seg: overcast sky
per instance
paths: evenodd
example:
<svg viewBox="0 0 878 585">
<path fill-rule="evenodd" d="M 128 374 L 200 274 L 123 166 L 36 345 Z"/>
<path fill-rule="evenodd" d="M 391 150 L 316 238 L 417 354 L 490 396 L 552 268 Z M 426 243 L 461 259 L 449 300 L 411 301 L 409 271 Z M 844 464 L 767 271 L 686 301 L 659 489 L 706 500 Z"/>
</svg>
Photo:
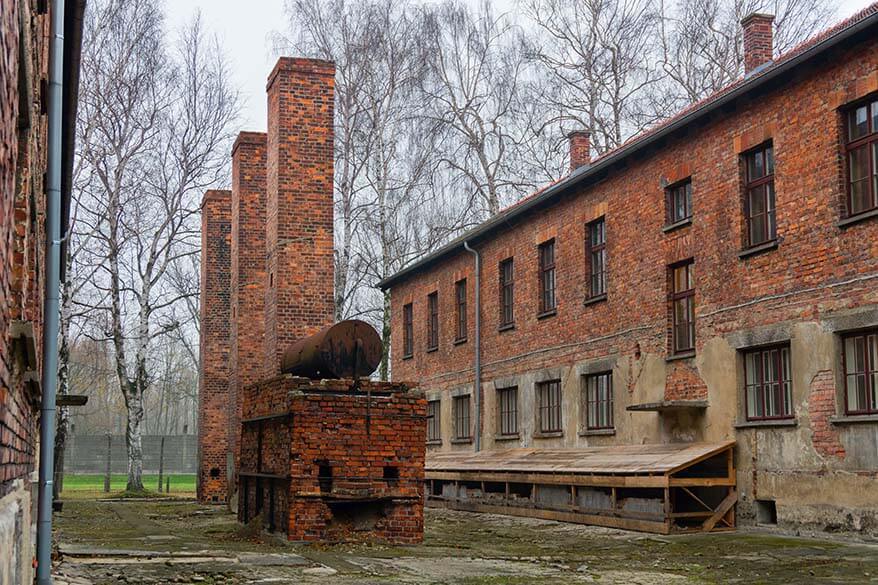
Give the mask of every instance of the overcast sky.
<svg viewBox="0 0 878 585">
<path fill-rule="evenodd" d="M 245 101 L 241 130 L 264 131 L 266 111 L 265 82 L 275 59 L 272 55 L 269 36 L 272 31 L 284 29 L 286 22 L 283 11 L 283 0 L 251 0 L 243 2 L 239 0 L 167 0 L 170 23 L 174 27 L 183 25 L 196 11 L 200 9 L 207 31 L 218 36 L 231 62 L 234 78 L 243 94 Z M 838 19 L 844 18 L 869 5 L 872 0 L 839 0 Z M 506 5 L 512 7 L 514 0 L 499 0 L 494 3 L 500 9 Z"/>
</svg>

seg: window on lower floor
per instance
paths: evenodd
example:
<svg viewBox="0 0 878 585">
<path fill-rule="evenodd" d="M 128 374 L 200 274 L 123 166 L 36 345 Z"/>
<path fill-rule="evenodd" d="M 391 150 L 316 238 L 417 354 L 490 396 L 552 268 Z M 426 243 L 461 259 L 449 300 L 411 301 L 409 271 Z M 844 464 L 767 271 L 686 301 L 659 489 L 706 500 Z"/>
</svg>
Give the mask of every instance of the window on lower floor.
<svg viewBox="0 0 878 585">
<path fill-rule="evenodd" d="M 562 431 L 561 388 L 561 384 L 560 380 L 543 381 L 537 384 L 538 412 L 538 428 L 541 433 L 557 432 Z"/>
<path fill-rule="evenodd" d="M 612 375 L 611 371 L 597 374 L 588 375 L 584 377 L 585 382 L 584 386 L 585 426 L 586 430 L 604 430 L 613 428 L 613 408 Z"/>
<path fill-rule="evenodd" d="M 452 405 L 454 426 L 454 439 L 468 439 L 471 437 L 470 414 L 470 395 L 454 396 Z"/>
<path fill-rule="evenodd" d="M 878 414 L 878 329 L 866 332 L 848 335 L 844 337 L 845 400 L 847 414 Z"/>
<path fill-rule="evenodd" d="M 878 97 L 873 96 L 868 100 L 853 107 L 847 112 L 847 133 L 846 148 L 848 164 L 848 215 L 852 216 L 878 208 Z"/>
<path fill-rule="evenodd" d="M 497 389 L 498 415 L 498 427 L 500 435 L 509 436 L 518 435 L 518 421 L 517 398 L 518 391 L 517 387 L 510 387 Z"/>
<path fill-rule="evenodd" d="M 790 351 L 788 345 L 779 346 L 749 351 L 744 353 L 746 420 L 759 420 L 792 418 Z"/>
<path fill-rule="evenodd" d="M 441 405 L 440 400 L 432 400 L 427 402 L 427 441 L 441 441 L 440 410 Z"/>
</svg>

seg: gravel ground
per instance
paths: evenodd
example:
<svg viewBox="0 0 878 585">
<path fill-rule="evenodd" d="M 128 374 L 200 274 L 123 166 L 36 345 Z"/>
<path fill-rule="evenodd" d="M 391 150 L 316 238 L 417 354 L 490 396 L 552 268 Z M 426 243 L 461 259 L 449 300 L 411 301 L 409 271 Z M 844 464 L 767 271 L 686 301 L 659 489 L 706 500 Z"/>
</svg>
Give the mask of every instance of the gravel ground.
<svg viewBox="0 0 878 585">
<path fill-rule="evenodd" d="M 56 567 L 57 585 L 200 583 L 209 584 L 410 584 L 520 585 L 587 583 L 639 585 L 728 584 L 851 584 L 878 583 L 878 545 L 835 540 L 805 539 L 754 531 L 696 536 L 657 536 L 541 520 L 430 509 L 426 513 L 426 531 L 424 545 L 407 547 L 376 545 L 309 545 L 288 543 L 271 535 L 255 535 L 236 524 L 233 516 L 218 506 L 201 506 L 190 501 L 68 501 L 55 522 L 60 555 Z"/>
</svg>

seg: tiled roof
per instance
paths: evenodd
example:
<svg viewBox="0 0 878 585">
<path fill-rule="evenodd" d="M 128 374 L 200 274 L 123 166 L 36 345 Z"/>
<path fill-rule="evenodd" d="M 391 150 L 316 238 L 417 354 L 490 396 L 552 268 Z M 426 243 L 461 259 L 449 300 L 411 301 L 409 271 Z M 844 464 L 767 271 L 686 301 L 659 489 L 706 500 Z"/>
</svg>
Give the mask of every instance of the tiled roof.
<svg viewBox="0 0 878 585">
<path fill-rule="evenodd" d="M 708 96 L 687 106 L 671 117 L 632 137 L 616 148 L 606 152 L 592 160 L 589 165 L 580 167 L 564 177 L 538 190 L 506 208 L 499 213 L 433 252 L 428 254 L 378 283 L 379 288 L 387 289 L 396 281 L 462 248 L 464 242 L 470 242 L 500 227 L 535 205 L 545 202 L 594 175 L 600 170 L 629 156 L 658 138 L 681 128 L 712 111 L 720 105 L 760 86 L 765 82 L 803 63 L 846 39 L 849 35 L 878 24 L 878 1 L 848 18 L 802 42 L 767 64 L 739 78 Z"/>
</svg>

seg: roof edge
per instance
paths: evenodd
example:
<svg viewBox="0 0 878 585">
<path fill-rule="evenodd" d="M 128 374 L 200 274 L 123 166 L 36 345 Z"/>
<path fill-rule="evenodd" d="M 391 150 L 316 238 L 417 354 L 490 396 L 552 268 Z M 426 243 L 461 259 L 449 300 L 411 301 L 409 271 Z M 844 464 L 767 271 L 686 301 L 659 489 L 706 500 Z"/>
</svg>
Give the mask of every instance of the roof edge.
<svg viewBox="0 0 878 585">
<path fill-rule="evenodd" d="M 804 63 L 837 46 L 849 38 L 878 24 L 878 9 L 868 13 L 877 5 L 871 5 L 853 16 L 864 14 L 862 18 L 842 27 L 835 31 L 829 29 L 812 37 L 814 45 L 786 59 L 781 55 L 770 67 L 752 72 L 750 77 L 741 78 L 728 86 L 724 94 L 722 88 L 713 100 L 709 96 L 705 103 L 688 111 L 682 110 L 677 119 L 670 119 L 667 124 L 656 127 L 653 131 L 647 130 L 606 155 L 593 160 L 590 166 L 580 168 L 536 195 L 522 200 L 406 267 L 380 280 L 375 286 L 384 292 L 405 278 L 450 254 L 466 242 L 470 243 L 485 236 L 504 223 L 522 215 L 527 211 L 579 185 L 600 172 L 711 113 L 728 103 L 738 99 Z M 829 32 L 825 38 L 818 37 Z M 794 47 L 788 54 L 796 52 Z"/>
</svg>

